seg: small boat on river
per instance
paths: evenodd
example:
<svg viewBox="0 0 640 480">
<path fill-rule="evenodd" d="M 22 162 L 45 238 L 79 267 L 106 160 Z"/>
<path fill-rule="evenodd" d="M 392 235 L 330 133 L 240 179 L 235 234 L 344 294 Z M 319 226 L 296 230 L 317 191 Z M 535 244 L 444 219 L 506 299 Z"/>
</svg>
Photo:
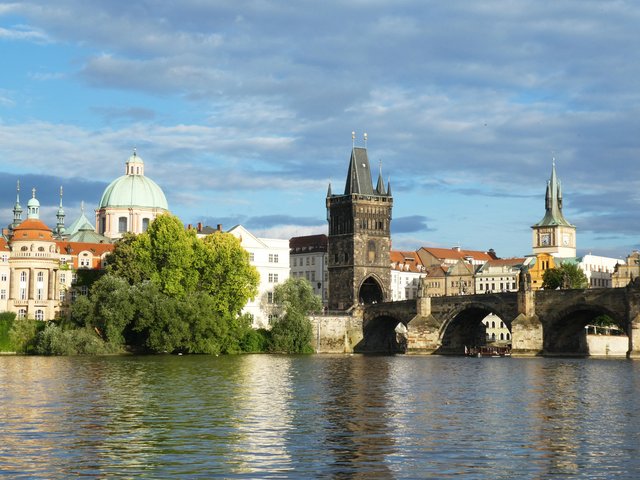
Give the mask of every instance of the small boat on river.
<svg viewBox="0 0 640 480">
<path fill-rule="evenodd" d="M 465 355 L 473 357 L 511 357 L 511 346 L 491 346 L 469 347 L 465 346 Z"/>
</svg>

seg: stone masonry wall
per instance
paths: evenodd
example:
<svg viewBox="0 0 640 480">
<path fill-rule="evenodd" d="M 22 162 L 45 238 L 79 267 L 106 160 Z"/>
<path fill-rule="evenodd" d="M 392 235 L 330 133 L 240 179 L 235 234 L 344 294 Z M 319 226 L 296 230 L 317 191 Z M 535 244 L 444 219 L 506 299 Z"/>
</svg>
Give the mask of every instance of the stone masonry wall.
<svg viewBox="0 0 640 480">
<path fill-rule="evenodd" d="M 313 329 L 313 334 L 312 345 L 316 353 L 352 353 L 355 347 L 363 338 L 363 334 L 362 319 L 347 315 L 329 316 L 314 316 L 310 317 Z"/>
</svg>

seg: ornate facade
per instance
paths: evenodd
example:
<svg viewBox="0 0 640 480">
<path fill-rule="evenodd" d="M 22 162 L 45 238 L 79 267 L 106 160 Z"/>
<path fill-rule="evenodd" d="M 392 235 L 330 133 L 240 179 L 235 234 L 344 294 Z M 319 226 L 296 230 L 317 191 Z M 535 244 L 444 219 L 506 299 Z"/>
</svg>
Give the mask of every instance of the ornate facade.
<svg viewBox="0 0 640 480">
<path fill-rule="evenodd" d="M 344 193 L 333 195 L 330 184 L 326 199 L 328 227 L 328 262 L 329 290 L 328 309 L 333 310 L 345 310 L 357 304 L 378 302 L 390 300 L 390 249 L 391 245 L 390 230 L 393 200 L 389 183 L 386 189 L 380 171 L 376 187 L 374 187 L 366 148 L 354 147 L 352 149 Z"/>
</svg>

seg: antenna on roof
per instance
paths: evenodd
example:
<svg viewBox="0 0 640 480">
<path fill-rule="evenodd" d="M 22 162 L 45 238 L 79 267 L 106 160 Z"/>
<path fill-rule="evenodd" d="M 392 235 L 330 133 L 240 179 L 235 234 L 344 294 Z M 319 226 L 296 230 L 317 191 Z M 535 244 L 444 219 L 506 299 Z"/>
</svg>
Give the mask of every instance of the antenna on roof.
<svg viewBox="0 0 640 480">
<path fill-rule="evenodd" d="M 133 155 L 134 157 L 137 156 L 137 150 L 135 146 L 133 149 Z"/>
<path fill-rule="evenodd" d="M 355 148 L 355 131 L 352 131 L 352 148 Z"/>
<path fill-rule="evenodd" d="M 364 134 L 364 146 L 366 150 L 367 147 L 367 142 L 368 136 L 366 132 Z"/>
</svg>

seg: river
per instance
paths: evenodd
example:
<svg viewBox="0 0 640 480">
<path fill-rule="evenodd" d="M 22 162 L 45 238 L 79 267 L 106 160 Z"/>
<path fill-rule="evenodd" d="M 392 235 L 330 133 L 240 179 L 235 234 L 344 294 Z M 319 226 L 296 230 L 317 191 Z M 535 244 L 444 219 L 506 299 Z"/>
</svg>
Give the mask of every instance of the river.
<svg viewBox="0 0 640 480">
<path fill-rule="evenodd" d="M 258 355 L 222 356 L 155 356 L 71 357 L 0 357 L 0 473 L 15 478 L 66 478 L 83 476 L 105 478 L 381 478 L 532 479 L 563 478 L 640 479 L 640 363 L 628 360 L 480 358 L 421 356 L 293 356 Z"/>
</svg>

